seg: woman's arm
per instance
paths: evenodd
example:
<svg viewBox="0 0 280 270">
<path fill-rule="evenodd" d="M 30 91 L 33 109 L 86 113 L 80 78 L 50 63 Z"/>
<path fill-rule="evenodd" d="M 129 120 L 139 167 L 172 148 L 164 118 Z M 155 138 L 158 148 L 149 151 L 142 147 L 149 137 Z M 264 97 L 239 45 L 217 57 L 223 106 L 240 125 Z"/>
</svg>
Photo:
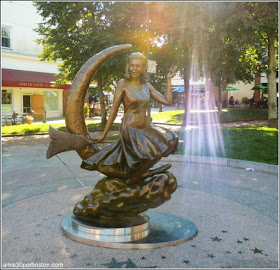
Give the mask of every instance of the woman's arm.
<svg viewBox="0 0 280 270">
<path fill-rule="evenodd" d="M 173 66 L 170 70 L 167 76 L 167 85 L 165 97 L 159 92 L 151 85 L 149 83 L 149 88 L 151 96 L 151 98 L 158 102 L 163 104 L 166 105 L 172 105 L 172 91 L 171 82 L 171 78 L 175 76 L 177 67 Z"/>
<path fill-rule="evenodd" d="M 120 80 L 118 83 L 116 91 L 114 96 L 112 108 L 109 117 L 102 135 L 99 139 L 96 140 L 97 143 L 103 141 L 106 136 L 116 117 L 118 112 L 119 107 L 123 99 L 124 89 L 124 84 L 125 86 L 124 80 Z"/>
</svg>

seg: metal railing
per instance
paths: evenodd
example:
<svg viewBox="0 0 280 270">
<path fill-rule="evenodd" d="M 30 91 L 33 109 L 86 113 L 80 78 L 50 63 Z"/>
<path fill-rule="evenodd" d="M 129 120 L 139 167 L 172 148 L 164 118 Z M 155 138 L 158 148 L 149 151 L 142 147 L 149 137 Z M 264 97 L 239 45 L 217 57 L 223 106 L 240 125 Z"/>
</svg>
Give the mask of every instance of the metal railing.
<svg viewBox="0 0 280 270">
<path fill-rule="evenodd" d="M 8 114 L 2 115 L 2 123 L 5 122 L 6 126 L 10 121 L 12 125 L 16 125 L 18 123 L 18 119 L 19 117 L 20 121 L 22 124 L 25 123 L 25 116 L 31 113 L 18 113 L 14 111 L 13 112 L 12 114 Z"/>
<path fill-rule="evenodd" d="M 20 113 L 13 111 L 13 113 L 7 114 L 2 115 L 2 123 L 5 123 L 7 126 L 10 122 L 12 125 L 16 125 L 18 122 L 18 117 L 20 121 L 23 125 L 25 122 L 25 117 L 28 115 L 30 115 L 34 117 L 35 114 L 39 114 L 29 107 L 24 107 L 23 112 L 24 113 Z M 35 109 L 44 109 L 43 119 L 43 123 L 47 123 L 47 113 L 44 107 L 33 108 Z M 28 111 L 24 109 L 29 108 L 31 109 Z"/>
</svg>

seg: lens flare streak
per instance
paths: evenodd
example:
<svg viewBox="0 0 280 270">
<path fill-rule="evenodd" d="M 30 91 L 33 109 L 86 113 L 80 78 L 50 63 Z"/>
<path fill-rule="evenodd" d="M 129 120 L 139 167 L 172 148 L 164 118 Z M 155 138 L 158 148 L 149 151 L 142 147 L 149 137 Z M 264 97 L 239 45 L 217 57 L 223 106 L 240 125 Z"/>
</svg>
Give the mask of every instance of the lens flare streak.
<svg viewBox="0 0 280 270">
<path fill-rule="evenodd" d="M 210 84 L 206 80 L 205 86 L 205 90 L 203 93 L 201 90 L 194 87 L 189 87 L 188 96 L 188 104 L 187 123 L 184 133 L 185 151 L 185 155 L 194 156 L 224 157 L 224 146 L 223 139 L 219 123 L 218 117 L 218 113 L 215 106 L 215 100 L 213 90 Z M 196 72 L 194 68 L 194 72 Z"/>
</svg>

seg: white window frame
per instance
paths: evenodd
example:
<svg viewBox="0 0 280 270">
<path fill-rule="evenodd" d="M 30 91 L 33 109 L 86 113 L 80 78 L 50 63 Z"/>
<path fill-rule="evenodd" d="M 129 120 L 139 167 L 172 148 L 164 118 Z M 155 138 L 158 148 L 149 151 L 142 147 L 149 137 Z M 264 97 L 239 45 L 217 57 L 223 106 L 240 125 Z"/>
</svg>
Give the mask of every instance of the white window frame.
<svg viewBox="0 0 280 270">
<path fill-rule="evenodd" d="M 1 48 L 8 49 L 12 49 L 12 45 L 11 32 L 11 27 L 4 25 L 2 27 L 1 25 Z M 3 46 L 2 38 L 4 38 L 2 37 L 7 38 L 9 38 L 10 43 L 10 47 Z M 5 37 L 4 36 L 3 37 L 2 32 L 4 29 L 9 33 L 9 37 Z"/>
</svg>

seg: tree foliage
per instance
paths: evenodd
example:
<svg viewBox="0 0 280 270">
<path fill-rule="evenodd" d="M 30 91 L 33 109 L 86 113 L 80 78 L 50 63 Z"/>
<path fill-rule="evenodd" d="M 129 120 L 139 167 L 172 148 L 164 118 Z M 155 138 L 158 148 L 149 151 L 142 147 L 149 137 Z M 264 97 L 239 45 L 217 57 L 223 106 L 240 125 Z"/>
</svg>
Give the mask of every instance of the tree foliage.
<svg viewBox="0 0 280 270">
<path fill-rule="evenodd" d="M 160 92 L 165 88 L 165 77 L 171 65 L 176 64 L 180 73 L 184 78 L 187 99 L 188 84 L 190 77 L 197 79 L 202 76 L 210 78 L 220 88 L 220 94 L 226 85 L 239 81 L 250 82 L 254 79 L 254 74 L 264 69 L 268 73 L 271 102 L 270 106 L 275 112 L 275 78 L 277 63 L 275 55 L 278 55 L 277 46 L 278 27 L 277 23 L 278 15 L 278 7 L 276 2 L 160 2 L 149 1 L 151 2 L 36 2 L 35 5 L 44 19 L 38 26 L 37 31 L 42 37 L 39 41 L 43 46 L 44 50 L 40 57 L 44 60 L 62 60 L 60 70 L 65 80 L 71 81 L 79 69 L 88 58 L 105 48 L 115 45 L 129 43 L 133 45 L 132 51 L 139 51 L 146 54 L 148 47 L 150 52 L 150 59 L 157 61 L 158 73 L 150 77 L 153 84 Z M 96 79 L 105 87 L 120 79 L 124 75 L 126 53 L 116 56 L 102 66 L 96 75 Z M 276 116 L 271 114 L 272 118 Z"/>
<path fill-rule="evenodd" d="M 259 65 L 259 72 L 264 71 L 267 73 L 268 83 L 268 120 L 269 126 L 273 127 L 277 127 L 278 123 L 277 89 L 275 81 L 276 79 L 276 74 L 278 67 L 278 39 L 277 41 L 278 33 L 278 2 L 250 2 L 245 4 L 244 4 L 247 15 L 243 18 L 246 23 L 245 25 L 250 32 L 250 35 L 252 47 L 256 48 L 259 58 L 261 65 Z"/>
<path fill-rule="evenodd" d="M 42 60 L 62 60 L 63 62 L 60 66 L 60 71 L 66 81 L 70 81 L 73 79 L 80 68 L 90 57 L 104 49 L 118 44 L 115 34 L 111 31 L 110 26 L 106 18 L 106 14 L 111 3 L 93 2 L 36 2 L 35 5 L 40 14 L 45 19 L 39 25 L 36 31 L 43 37 L 37 41 L 43 45 L 43 52 L 41 55 Z M 101 74 L 104 76 L 110 75 L 117 76 L 120 68 L 115 68 L 123 62 L 119 60 L 125 57 L 122 55 L 118 55 L 111 60 L 105 63 L 97 76 Z"/>
<path fill-rule="evenodd" d="M 43 45 L 43 52 L 41 55 L 42 60 L 62 60 L 62 63 L 59 67 L 62 78 L 56 82 L 62 84 L 73 79 L 83 64 L 92 56 L 104 49 L 114 45 L 118 45 L 118 38 L 111 28 L 111 23 L 108 19 L 108 15 L 113 3 L 107 2 L 35 2 L 38 11 L 44 20 L 35 30 L 43 37 L 37 41 Z M 113 81 L 120 77 L 125 68 L 124 54 L 116 56 L 102 66 L 95 75 L 95 78 L 98 83 L 99 95 L 100 99 L 102 124 L 106 125 L 106 113 L 104 103 L 103 87 L 111 85 Z"/>
</svg>

